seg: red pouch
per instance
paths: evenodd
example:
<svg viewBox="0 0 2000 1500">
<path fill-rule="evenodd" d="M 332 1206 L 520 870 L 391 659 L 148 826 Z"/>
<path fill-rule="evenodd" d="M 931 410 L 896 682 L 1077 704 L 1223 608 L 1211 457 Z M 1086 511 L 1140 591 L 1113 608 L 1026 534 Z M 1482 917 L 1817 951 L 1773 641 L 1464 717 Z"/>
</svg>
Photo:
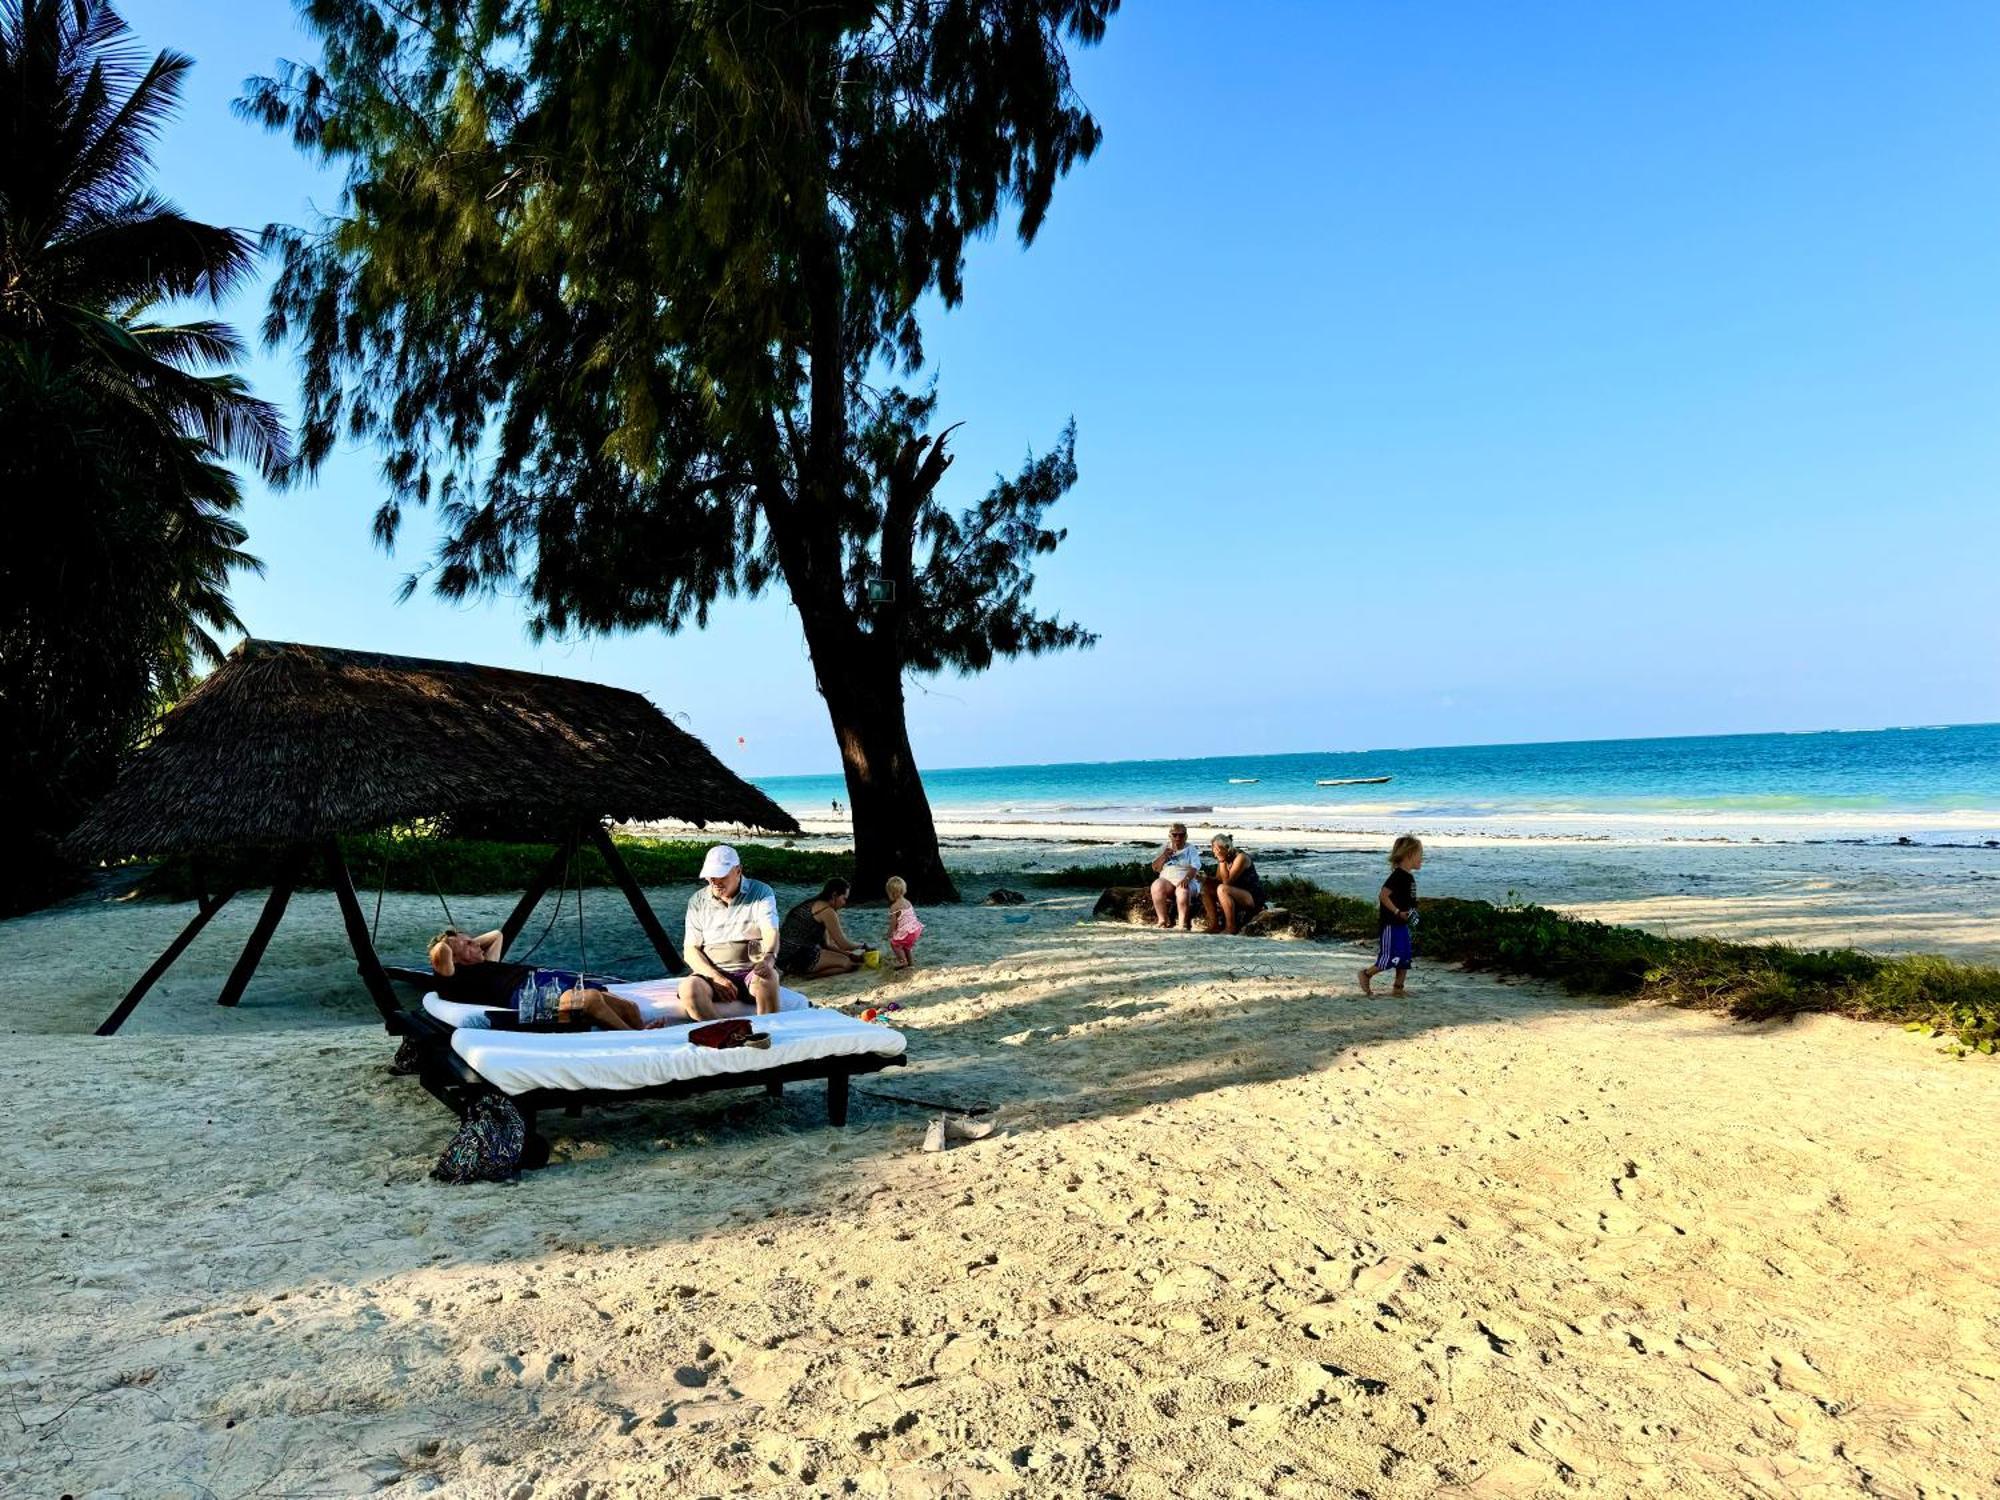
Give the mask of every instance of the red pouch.
<svg viewBox="0 0 2000 1500">
<path fill-rule="evenodd" d="M 719 1020 L 696 1027 L 688 1035 L 687 1040 L 694 1045 L 721 1049 L 745 1045 L 751 1039 L 754 1028 L 747 1018 L 731 1018 Z"/>
</svg>

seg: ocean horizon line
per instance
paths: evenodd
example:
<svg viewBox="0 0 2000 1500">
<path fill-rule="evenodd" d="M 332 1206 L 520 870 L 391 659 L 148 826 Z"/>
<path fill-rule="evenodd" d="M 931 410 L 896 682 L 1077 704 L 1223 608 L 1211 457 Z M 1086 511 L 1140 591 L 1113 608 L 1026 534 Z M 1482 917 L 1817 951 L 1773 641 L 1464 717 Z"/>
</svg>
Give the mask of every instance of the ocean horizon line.
<svg viewBox="0 0 2000 1500">
<path fill-rule="evenodd" d="M 1620 745 L 1679 744 L 1700 741 L 1736 741 L 1767 738 L 1808 738 L 1820 736 L 1856 736 L 2000 729 L 2000 719 L 1950 723 L 1715 732 L 1543 740 L 1498 740 L 1429 745 L 1383 746 L 1349 750 L 1245 751 L 1170 757 L 1125 756 L 1083 760 L 1062 760 L 931 766 L 923 768 L 924 775 L 1087 769 L 1146 764 L 1178 765 L 1231 760 L 1284 760 L 1322 756 L 1405 755 L 1484 750 L 1528 750 Z M 756 783 L 842 778 L 844 774 L 838 767 L 829 770 L 797 772 L 741 773 Z"/>
<path fill-rule="evenodd" d="M 1770 737 L 1803 740 L 1824 734 L 1935 734 L 1941 730 L 1989 730 L 2000 727 L 2000 720 L 1981 719 L 1954 724 L 1879 724 L 1857 728 L 1819 728 L 1815 730 L 1726 730 L 1712 734 L 1621 734 L 1581 740 L 1467 740 L 1458 744 L 1397 744 L 1393 746 L 1369 746 L 1363 750 L 1225 750 L 1204 756 L 1112 756 L 1098 760 L 999 760 L 985 766 L 925 766 L 923 774 L 935 776 L 1002 770 L 1088 770 L 1105 766 L 1191 766 L 1207 760 L 1301 760 L 1307 756 L 1418 756 L 1446 750 L 1550 750 L 1607 744 L 1685 744 L 1691 740 L 1765 740 Z M 845 775 L 837 766 L 832 770 L 787 770 L 783 772 L 742 772 L 751 782 L 803 782 Z"/>
</svg>

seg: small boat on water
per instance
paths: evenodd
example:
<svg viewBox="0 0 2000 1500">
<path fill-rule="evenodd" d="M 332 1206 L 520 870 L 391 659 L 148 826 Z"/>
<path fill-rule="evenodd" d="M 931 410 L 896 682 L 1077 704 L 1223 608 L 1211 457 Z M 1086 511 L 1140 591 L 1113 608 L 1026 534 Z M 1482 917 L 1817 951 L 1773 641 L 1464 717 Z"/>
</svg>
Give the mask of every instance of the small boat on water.
<svg viewBox="0 0 2000 1500">
<path fill-rule="evenodd" d="M 1336 786 L 1369 785 L 1386 784 L 1393 779 L 1389 776 L 1373 777 L 1326 779 L 1319 779 L 1316 784 L 1323 787 Z"/>
<path fill-rule="evenodd" d="M 1228 779 L 1228 784 L 1234 785 L 1255 784 L 1259 782 L 1260 778 L 1250 777 L 1233 777 Z"/>
</svg>

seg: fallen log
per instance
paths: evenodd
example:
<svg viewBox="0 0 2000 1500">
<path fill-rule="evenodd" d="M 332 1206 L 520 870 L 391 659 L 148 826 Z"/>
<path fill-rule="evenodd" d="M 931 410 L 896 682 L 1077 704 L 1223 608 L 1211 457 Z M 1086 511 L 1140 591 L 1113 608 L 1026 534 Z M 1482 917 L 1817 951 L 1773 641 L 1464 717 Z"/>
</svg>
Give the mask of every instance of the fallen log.
<svg viewBox="0 0 2000 1500">
<path fill-rule="evenodd" d="M 1150 926 L 1158 925 L 1149 887 L 1110 887 L 1102 892 L 1093 910 L 1095 920 Z M 1261 912 L 1241 929 L 1241 935 L 1296 940 L 1310 939 L 1318 936 L 1314 924 L 1304 914 L 1291 912 L 1281 907 L 1271 906 Z M 1197 930 L 1201 930 L 1206 922 L 1203 913 L 1196 904 L 1190 913 Z"/>
</svg>

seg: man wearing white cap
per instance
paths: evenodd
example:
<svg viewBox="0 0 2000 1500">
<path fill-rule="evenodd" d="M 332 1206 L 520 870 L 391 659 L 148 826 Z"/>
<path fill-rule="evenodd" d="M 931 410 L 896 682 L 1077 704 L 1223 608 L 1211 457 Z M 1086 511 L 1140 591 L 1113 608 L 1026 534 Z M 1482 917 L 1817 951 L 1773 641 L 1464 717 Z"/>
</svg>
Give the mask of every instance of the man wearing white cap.
<svg viewBox="0 0 2000 1500">
<path fill-rule="evenodd" d="M 678 992 L 684 1010 L 692 1020 L 775 1012 L 780 1008 L 779 985 L 775 967 L 779 933 L 775 894 L 766 883 L 745 877 L 736 849 L 720 844 L 708 850 L 700 874 L 705 884 L 688 899 L 682 951 L 695 972 L 680 981 Z"/>
</svg>

